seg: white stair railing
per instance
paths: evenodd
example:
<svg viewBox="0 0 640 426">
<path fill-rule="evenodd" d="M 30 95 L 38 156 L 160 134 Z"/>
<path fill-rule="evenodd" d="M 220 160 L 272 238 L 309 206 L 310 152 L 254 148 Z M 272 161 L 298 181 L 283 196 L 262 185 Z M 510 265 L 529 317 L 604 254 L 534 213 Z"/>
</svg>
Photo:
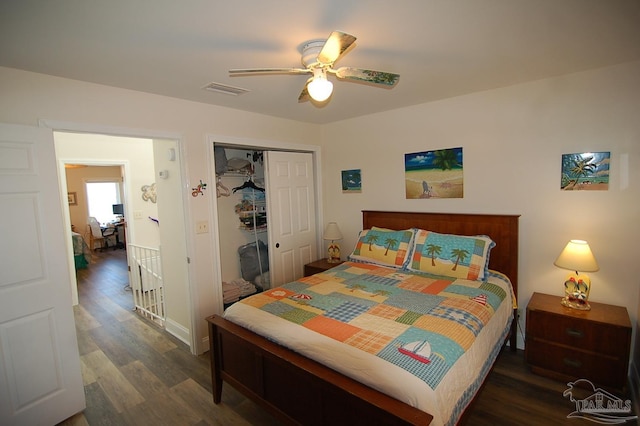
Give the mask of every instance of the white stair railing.
<svg viewBox="0 0 640 426">
<path fill-rule="evenodd" d="M 166 317 L 165 311 L 163 289 L 163 283 L 161 263 L 161 254 L 160 249 L 151 248 L 128 243 L 128 248 L 130 284 L 133 293 L 135 309 L 142 315 L 164 326 L 164 322 Z"/>
</svg>

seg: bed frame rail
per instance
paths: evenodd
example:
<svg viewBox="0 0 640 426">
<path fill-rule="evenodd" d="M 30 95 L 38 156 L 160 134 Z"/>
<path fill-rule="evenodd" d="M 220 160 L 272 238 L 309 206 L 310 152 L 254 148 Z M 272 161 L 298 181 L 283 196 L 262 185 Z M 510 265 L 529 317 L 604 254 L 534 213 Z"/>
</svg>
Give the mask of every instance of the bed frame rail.
<svg viewBox="0 0 640 426">
<path fill-rule="evenodd" d="M 212 358 L 212 369 L 213 397 L 216 404 L 221 402 L 223 380 L 288 424 L 321 425 L 336 424 L 363 425 L 379 424 L 390 425 L 427 425 L 432 421 L 432 416 L 373 389 L 272 342 L 219 316 L 215 315 L 208 318 L 210 347 Z"/>
</svg>

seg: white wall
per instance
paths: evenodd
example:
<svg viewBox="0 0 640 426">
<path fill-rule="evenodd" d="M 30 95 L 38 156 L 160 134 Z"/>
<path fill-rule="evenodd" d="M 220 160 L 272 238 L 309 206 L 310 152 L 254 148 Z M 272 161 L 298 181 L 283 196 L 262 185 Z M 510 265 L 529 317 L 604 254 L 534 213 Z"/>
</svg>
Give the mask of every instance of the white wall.
<svg viewBox="0 0 640 426">
<path fill-rule="evenodd" d="M 188 191 L 199 183 L 200 179 L 209 185 L 205 196 L 188 197 L 189 223 L 194 224 L 200 221 L 209 221 L 211 216 L 210 197 L 215 197 L 215 183 L 213 165 L 208 164 L 209 148 L 206 142 L 208 135 L 224 135 L 236 138 L 274 141 L 293 144 L 305 144 L 320 145 L 320 126 L 275 118 L 257 114 L 154 95 L 0 67 L 0 122 L 37 126 L 40 119 L 77 123 L 90 127 L 111 128 L 118 134 L 131 135 L 153 135 L 162 138 L 169 134 L 178 136 L 183 149 L 187 166 L 188 181 L 184 189 Z M 206 338 L 208 332 L 205 318 L 218 311 L 221 304 L 212 283 L 213 247 L 211 234 L 196 234 L 193 228 L 188 233 L 189 239 L 190 271 L 193 282 L 193 300 L 197 303 L 193 313 L 196 319 L 197 334 L 201 339 L 198 351 L 208 350 Z M 222 94 L 211 94 L 211 96 L 227 96 Z"/>
<path fill-rule="evenodd" d="M 176 141 L 172 140 L 157 140 L 153 140 L 153 163 L 155 167 L 155 178 L 157 194 L 158 223 L 152 223 L 160 235 L 161 258 L 166 316 L 165 326 L 166 330 L 186 343 L 190 345 L 193 340 L 192 331 L 193 327 L 191 315 L 191 295 L 188 283 L 187 243 L 185 239 L 186 231 L 184 201 L 185 197 L 182 188 L 180 161 L 181 154 Z M 164 177 L 160 176 L 161 171 Z"/>
<path fill-rule="evenodd" d="M 458 97 L 330 124 L 323 128 L 323 155 L 328 161 L 323 162 L 325 220 L 337 221 L 344 234 L 343 253 L 351 251 L 361 227 L 360 209 L 373 209 L 407 211 L 457 212 L 520 214 L 520 236 L 519 304 L 524 310 L 533 292 L 563 295 L 563 282 L 567 272 L 553 266 L 553 262 L 569 239 L 578 238 L 588 240 L 600 266 L 600 272 L 590 273 L 593 283 L 591 300 L 627 307 L 634 325 L 638 316 L 639 280 L 634 266 L 638 259 L 640 199 L 640 61 L 627 64 Z M 404 153 L 462 146 L 464 150 L 464 199 L 406 200 L 404 189 Z M 562 154 L 591 151 L 611 151 L 610 187 L 608 191 L 561 192 L 560 187 L 560 167 Z M 340 170 L 362 169 L 362 194 L 342 194 L 340 184 Z"/>
</svg>

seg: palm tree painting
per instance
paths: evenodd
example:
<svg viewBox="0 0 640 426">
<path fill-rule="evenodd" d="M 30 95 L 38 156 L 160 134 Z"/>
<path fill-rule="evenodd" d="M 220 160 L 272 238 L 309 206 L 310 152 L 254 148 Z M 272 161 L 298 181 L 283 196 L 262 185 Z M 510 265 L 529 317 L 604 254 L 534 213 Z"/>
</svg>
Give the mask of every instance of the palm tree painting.
<svg viewBox="0 0 640 426">
<path fill-rule="evenodd" d="M 463 154 L 462 147 L 405 154 L 405 193 L 407 199 L 448 198 L 463 198 Z"/>
<path fill-rule="evenodd" d="M 610 152 L 589 152 L 585 153 L 566 154 L 562 155 L 562 165 L 561 190 L 608 190 L 609 176 Z"/>
</svg>

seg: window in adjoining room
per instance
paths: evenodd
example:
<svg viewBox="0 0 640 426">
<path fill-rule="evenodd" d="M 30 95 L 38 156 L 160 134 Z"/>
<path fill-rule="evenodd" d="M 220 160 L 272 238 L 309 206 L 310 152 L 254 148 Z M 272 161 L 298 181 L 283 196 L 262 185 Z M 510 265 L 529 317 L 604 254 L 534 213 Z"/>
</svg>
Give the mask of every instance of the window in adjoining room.
<svg viewBox="0 0 640 426">
<path fill-rule="evenodd" d="M 113 204 L 121 204 L 120 187 L 120 183 L 113 181 L 103 181 L 101 182 L 87 182 L 86 187 L 88 206 L 88 212 L 90 217 L 95 217 L 102 225 L 116 220 L 117 216 L 113 214 Z"/>
</svg>

